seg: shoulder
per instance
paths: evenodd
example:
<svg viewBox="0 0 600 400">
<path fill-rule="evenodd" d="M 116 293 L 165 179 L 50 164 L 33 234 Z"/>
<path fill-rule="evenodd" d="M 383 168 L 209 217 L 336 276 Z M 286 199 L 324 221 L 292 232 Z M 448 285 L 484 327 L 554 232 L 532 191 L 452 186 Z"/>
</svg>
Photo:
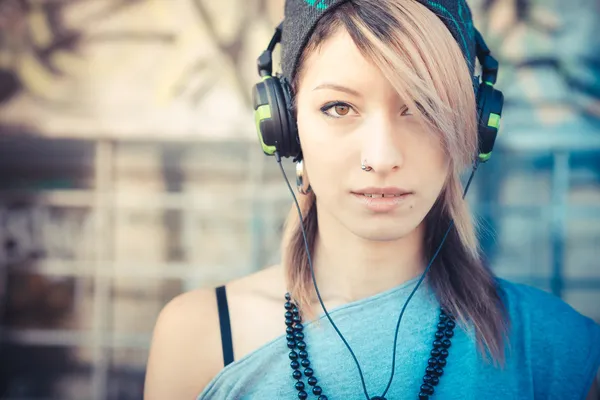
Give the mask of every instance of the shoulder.
<svg viewBox="0 0 600 400">
<path fill-rule="evenodd" d="M 215 287 L 195 290 L 178 295 L 167 303 L 160 312 L 155 324 L 147 365 L 144 399 L 149 400 L 168 398 L 195 398 L 224 367 L 218 307 Z M 252 318 L 262 315 L 251 310 L 264 309 L 272 295 L 282 284 L 280 279 L 282 275 L 279 267 L 270 267 L 245 277 L 229 282 L 226 286 L 228 306 L 231 320 L 234 349 L 237 358 L 243 352 L 251 351 L 253 345 L 262 343 L 260 337 L 253 333 L 252 326 L 257 327 L 257 332 L 264 332 L 260 323 L 252 324 Z M 243 325 L 247 326 L 243 336 L 241 330 L 235 328 Z"/>
<path fill-rule="evenodd" d="M 548 389 L 556 392 L 568 387 L 574 392 L 587 393 L 600 366 L 600 325 L 592 319 L 583 315 L 563 300 L 552 294 L 531 286 L 498 279 L 499 288 L 508 310 L 511 326 L 511 351 L 518 351 L 520 358 L 526 357 L 532 371 L 533 378 L 541 382 L 546 381 Z"/>
<path fill-rule="evenodd" d="M 553 294 L 532 286 L 499 279 L 500 295 L 504 300 L 515 329 L 527 329 L 529 333 L 537 335 L 537 339 L 542 339 L 554 342 L 556 346 L 563 345 L 572 345 L 574 340 L 584 340 L 579 344 L 599 347 L 600 352 L 600 341 L 593 342 L 594 339 L 600 339 L 600 325 L 592 319 L 583 315 L 562 299 Z"/>
<path fill-rule="evenodd" d="M 557 328 L 562 326 L 566 331 L 577 328 L 583 328 L 593 334 L 598 334 L 599 325 L 592 319 L 583 315 L 562 299 L 553 294 L 532 286 L 520 283 L 513 282 L 502 279 L 498 279 L 498 285 L 501 295 L 504 300 L 509 312 L 513 318 L 517 318 L 524 322 L 528 322 L 538 324 L 540 329 L 556 325 Z M 574 324 L 572 328 L 567 325 Z"/>
<path fill-rule="evenodd" d="M 144 399 L 149 400 L 168 398 L 193 398 L 223 366 L 220 349 L 220 333 L 215 289 L 199 289 L 179 295 L 167 303 L 160 312 L 154 327 L 147 366 Z"/>
</svg>

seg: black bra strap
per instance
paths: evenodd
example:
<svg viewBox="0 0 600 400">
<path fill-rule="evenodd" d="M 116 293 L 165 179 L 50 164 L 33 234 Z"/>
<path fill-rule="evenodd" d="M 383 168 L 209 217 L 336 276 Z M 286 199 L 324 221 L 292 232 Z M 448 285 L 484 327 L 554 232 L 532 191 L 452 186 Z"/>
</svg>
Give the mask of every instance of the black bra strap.
<svg viewBox="0 0 600 400">
<path fill-rule="evenodd" d="M 230 320 L 228 305 L 225 286 L 216 287 L 216 292 L 221 334 L 224 364 L 226 366 L 234 361 L 234 357 L 232 340 Z"/>
</svg>

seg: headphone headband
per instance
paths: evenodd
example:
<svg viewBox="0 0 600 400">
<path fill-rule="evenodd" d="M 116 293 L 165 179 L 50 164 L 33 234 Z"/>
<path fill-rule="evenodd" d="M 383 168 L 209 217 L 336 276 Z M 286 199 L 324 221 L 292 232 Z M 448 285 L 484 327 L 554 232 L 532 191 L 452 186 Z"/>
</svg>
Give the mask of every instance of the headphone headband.
<svg viewBox="0 0 600 400">
<path fill-rule="evenodd" d="M 475 33 L 476 51 L 476 55 L 482 67 L 482 81 L 492 85 L 496 83 L 498 73 L 499 65 L 498 61 L 492 56 L 490 51 L 482 36 L 478 30 L 474 29 Z"/>
<path fill-rule="evenodd" d="M 473 27 L 476 46 L 476 56 L 482 67 L 482 80 L 490 84 L 494 84 L 496 83 L 499 66 L 498 62 L 492 55 L 481 33 L 475 28 Z M 259 76 L 272 75 L 273 66 L 272 63 L 272 53 L 277 44 L 281 42 L 283 25 L 284 21 L 281 21 L 276 27 L 267 47 L 257 59 L 257 64 Z"/>
<path fill-rule="evenodd" d="M 272 76 L 272 53 L 276 45 L 281 42 L 283 21 L 275 28 L 275 31 L 267 47 L 259 57 L 257 60 L 257 64 L 259 76 Z"/>
<path fill-rule="evenodd" d="M 257 133 L 264 153 L 271 156 L 277 153 L 282 157 L 294 157 L 294 161 L 301 159 L 301 152 L 295 119 L 290 108 L 291 96 L 291 89 L 289 83 L 283 78 L 273 77 L 273 63 L 272 54 L 276 45 L 282 41 L 283 20 L 277 26 L 267 47 L 257 59 L 258 74 L 263 79 L 253 88 L 253 100 Z M 480 32 L 474 27 L 474 33 L 476 57 L 480 63 L 482 68 L 481 80 L 476 91 L 476 95 L 478 126 L 478 152 L 476 156 L 476 162 L 486 162 L 490 158 L 499 129 L 504 100 L 502 92 L 494 88 L 498 76 L 499 63 L 492 55 Z"/>
</svg>

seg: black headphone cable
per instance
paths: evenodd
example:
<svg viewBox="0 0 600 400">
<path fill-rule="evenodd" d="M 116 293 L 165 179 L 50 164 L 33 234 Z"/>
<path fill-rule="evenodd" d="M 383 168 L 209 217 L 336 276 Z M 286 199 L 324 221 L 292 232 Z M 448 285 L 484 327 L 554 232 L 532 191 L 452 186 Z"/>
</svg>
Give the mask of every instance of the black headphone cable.
<svg viewBox="0 0 600 400">
<path fill-rule="evenodd" d="M 304 221 L 300 207 L 295 194 L 290 184 L 281 162 L 281 158 L 277 150 L 274 155 L 282 173 L 295 204 L 300 221 L 300 225 L 302 232 L 305 249 L 311 272 L 314 286 L 320 304 L 327 318 L 338 335 L 349 351 L 357 367 L 365 396 L 367 400 L 371 400 L 367 390 L 363 373 L 357 358 L 352 349 L 330 316 L 323 302 L 317 285 L 304 224 Z M 444 235 L 439 246 L 421 276 L 415 287 L 405 302 L 397 322 L 393 349 L 392 362 L 392 369 L 389 381 L 381 397 L 385 396 L 391 386 L 395 372 L 397 342 L 399 329 L 401 321 L 407 306 L 418 288 L 424 279 L 431 266 L 438 255 L 448 235 L 454 224 L 452 220 Z M 472 171 L 465 188 L 462 198 L 464 199 L 466 195 L 478 166 L 479 162 L 476 157 Z"/>
</svg>

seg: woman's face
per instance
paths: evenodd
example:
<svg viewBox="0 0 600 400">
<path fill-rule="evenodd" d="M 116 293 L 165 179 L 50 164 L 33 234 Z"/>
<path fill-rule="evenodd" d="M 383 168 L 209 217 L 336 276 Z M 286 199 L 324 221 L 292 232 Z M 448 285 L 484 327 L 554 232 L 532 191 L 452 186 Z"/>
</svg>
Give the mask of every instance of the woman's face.
<svg viewBox="0 0 600 400">
<path fill-rule="evenodd" d="M 307 176 L 316 196 L 319 214 L 326 214 L 324 219 L 340 226 L 365 239 L 382 241 L 398 239 L 410 233 L 421 223 L 442 190 L 449 170 L 449 163 L 437 135 L 423 127 L 405 106 L 402 100 L 376 66 L 363 57 L 345 29 L 340 29 L 306 59 L 298 86 L 297 101 L 297 120 Z M 361 169 L 361 161 L 372 169 L 368 172 Z"/>
</svg>

